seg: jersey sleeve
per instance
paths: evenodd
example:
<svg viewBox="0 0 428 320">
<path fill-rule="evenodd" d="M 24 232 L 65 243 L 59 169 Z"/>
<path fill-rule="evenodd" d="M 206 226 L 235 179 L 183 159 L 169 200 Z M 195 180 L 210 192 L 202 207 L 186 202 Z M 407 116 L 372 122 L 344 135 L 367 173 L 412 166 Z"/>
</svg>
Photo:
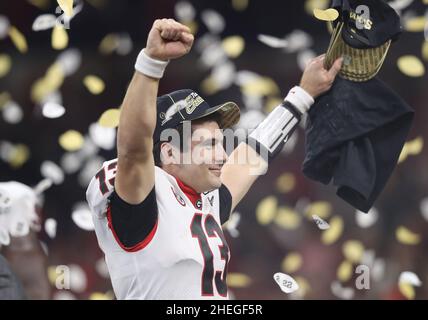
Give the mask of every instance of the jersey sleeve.
<svg viewBox="0 0 428 320">
<path fill-rule="evenodd" d="M 158 213 L 155 186 L 144 200 L 140 204 L 134 205 L 130 204 L 123 200 L 114 190 L 114 182 L 116 171 L 117 160 L 106 162 L 91 181 L 87 191 L 87 201 L 93 213 L 100 219 L 107 218 L 109 228 L 119 246 L 124 250 L 128 252 L 134 252 L 143 249 L 151 240 L 156 232 Z"/>
<path fill-rule="evenodd" d="M 231 213 L 232 201 L 232 197 L 230 192 L 227 187 L 226 187 L 223 183 L 219 189 L 219 207 L 220 221 L 222 225 L 228 221 Z"/>
</svg>

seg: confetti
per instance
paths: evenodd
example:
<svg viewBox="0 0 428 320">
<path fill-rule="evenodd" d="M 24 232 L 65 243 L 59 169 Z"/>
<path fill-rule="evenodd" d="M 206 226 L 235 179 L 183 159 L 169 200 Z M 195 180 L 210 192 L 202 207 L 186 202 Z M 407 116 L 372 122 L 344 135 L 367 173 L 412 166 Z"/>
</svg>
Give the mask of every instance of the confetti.
<svg viewBox="0 0 428 320">
<path fill-rule="evenodd" d="M 237 11 L 242 11 L 246 10 L 249 4 L 249 0 L 232 0 L 232 7 Z"/>
<path fill-rule="evenodd" d="M 278 192 L 283 193 L 287 193 L 291 191 L 295 188 L 296 183 L 296 179 L 292 173 L 283 173 L 277 178 L 276 183 L 276 188 Z"/>
<path fill-rule="evenodd" d="M 59 55 L 56 61 L 56 64 L 60 66 L 62 71 L 63 71 L 64 76 L 69 76 L 75 73 L 79 68 L 81 64 L 82 59 L 82 55 L 80 51 L 79 50 L 74 48 L 71 48 L 64 51 L 60 54 Z"/>
<path fill-rule="evenodd" d="M 50 0 L 28 0 L 26 1 L 33 5 L 37 7 L 38 8 L 43 10 L 48 8 L 50 4 Z"/>
<path fill-rule="evenodd" d="M 7 246 L 10 244 L 10 236 L 8 230 L 7 230 L 1 226 L 0 227 L 0 245 Z"/>
<path fill-rule="evenodd" d="M 94 143 L 97 146 L 105 150 L 110 150 L 114 148 L 116 144 L 116 131 L 114 128 L 104 127 L 97 123 L 94 123 L 89 126 L 89 135 L 91 139 Z"/>
<path fill-rule="evenodd" d="M 275 224 L 283 228 L 288 230 L 292 230 L 298 228 L 301 222 L 301 217 L 294 209 L 287 207 L 281 207 L 277 210 L 277 214 L 274 220 Z"/>
<path fill-rule="evenodd" d="M 355 217 L 357 225 L 362 228 L 368 228 L 375 224 L 378 219 L 379 214 L 377 209 L 375 208 L 371 208 L 367 213 L 357 210 L 355 214 Z"/>
<path fill-rule="evenodd" d="M 424 75 L 425 73 L 425 68 L 423 64 L 420 60 L 420 59 L 415 56 L 411 55 L 407 55 L 400 57 L 397 62 L 397 65 L 400 71 L 404 74 L 410 77 L 420 77 Z"/>
<path fill-rule="evenodd" d="M 299 286 L 295 280 L 290 276 L 286 274 L 282 273 L 275 273 L 273 277 L 275 281 L 283 292 L 288 294 L 293 292 L 299 289 Z"/>
<path fill-rule="evenodd" d="M 93 292 L 95 293 L 91 293 L 89 297 L 89 300 L 113 300 L 113 294 L 110 292 L 105 293 L 97 292 Z"/>
<path fill-rule="evenodd" d="M 9 20 L 6 16 L 2 15 L 0 15 L 0 39 L 3 39 L 7 37 L 9 32 L 10 24 Z"/>
<path fill-rule="evenodd" d="M 341 282 L 345 282 L 349 280 L 352 276 L 353 268 L 353 266 L 351 262 L 344 260 L 339 266 L 337 270 L 337 277 Z"/>
<path fill-rule="evenodd" d="M 324 10 L 318 9 L 317 8 L 313 10 L 314 17 L 318 19 L 318 20 L 325 21 L 335 21 L 339 16 L 339 14 L 337 10 L 332 8 Z"/>
<path fill-rule="evenodd" d="M 354 240 L 348 240 L 343 244 L 342 249 L 344 255 L 346 259 L 350 262 L 355 264 L 359 263 L 362 259 L 364 252 L 364 247 L 360 241 Z"/>
<path fill-rule="evenodd" d="M 399 242 L 403 244 L 410 245 L 416 245 L 420 243 L 421 239 L 420 235 L 415 233 L 411 231 L 407 228 L 403 226 L 401 226 L 397 228 L 396 233 L 396 237 Z"/>
<path fill-rule="evenodd" d="M 296 283 L 297 282 L 299 289 L 295 291 L 290 294 L 290 298 L 295 299 L 302 299 L 308 294 L 311 289 L 309 282 L 304 278 L 299 276 L 298 276 L 296 277 L 295 278 Z"/>
<path fill-rule="evenodd" d="M 44 161 L 41 165 L 40 171 L 42 176 L 51 180 L 54 184 L 58 185 L 63 183 L 64 181 L 64 174 L 61 168 L 53 162 L 51 161 Z"/>
<path fill-rule="evenodd" d="M 71 18 L 73 15 L 73 0 L 57 0 L 57 2 L 62 10 L 68 18 Z"/>
<path fill-rule="evenodd" d="M 388 3 L 391 7 L 397 11 L 400 11 L 408 7 L 414 0 L 395 0 Z"/>
<path fill-rule="evenodd" d="M 306 32 L 302 30 L 297 29 L 292 32 L 285 37 L 285 41 L 286 40 L 288 44 L 287 45 L 284 49 L 285 52 L 290 53 L 298 52 L 307 49 L 313 45 L 313 40 L 311 36 Z"/>
<path fill-rule="evenodd" d="M 28 47 L 26 39 L 24 36 L 16 27 L 12 26 L 9 29 L 9 36 L 17 49 L 22 53 L 26 53 L 28 51 Z"/>
<path fill-rule="evenodd" d="M 120 109 L 114 108 L 116 109 L 109 109 L 107 110 L 103 113 L 98 121 L 98 123 L 101 127 L 110 128 L 116 128 L 119 124 L 120 113 Z"/>
<path fill-rule="evenodd" d="M 420 154 L 423 148 L 424 142 L 422 137 L 418 137 L 414 139 L 405 143 L 399 157 L 398 163 L 401 163 L 406 160 L 409 155 L 413 155 L 414 156 Z"/>
<path fill-rule="evenodd" d="M 57 17 L 55 15 L 51 14 L 43 14 L 41 15 L 37 16 L 32 25 L 32 30 L 36 32 L 53 28 L 56 24 Z"/>
<path fill-rule="evenodd" d="M 11 145 L 8 151 L 7 152 L 7 157 L 6 161 L 14 168 L 19 168 L 23 166 L 28 160 L 30 157 L 30 151 L 28 147 L 26 145 L 22 144 L 17 144 L 15 145 Z"/>
<path fill-rule="evenodd" d="M 330 225 L 325 221 L 318 216 L 316 215 L 312 215 L 312 218 L 315 222 L 317 226 L 320 230 L 326 230 L 330 228 Z"/>
<path fill-rule="evenodd" d="M 84 142 L 84 139 L 80 133 L 74 130 L 69 130 L 61 135 L 59 138 L 59 143 L 64 150 L 69 151 L 74 151 L 79 150 L 82 146 Z"/>
<path fill-rule="evenodd" d="M 265 198 L 257 205 L 256 212 L 257 221 L 262 225 L 266 225 L 272 222 L 272 221 L 275 217 L 277 211 L 277 207 L 278 203 L 276 198 L 273 196 L 269 196 Z"/>
<path fill-rule="evenodd" d="M 419 277 L 413 272 L 407 271 L 405 271 L 401 273 L 399 277 L 399 283 L 408 283 L 414 286 L 420 287 L 422 284 L 422 283 Z"/>
<path fill-rule="evenodd" d="M 307 65 L 311 60 L 317 56 L 315 52 L 313 50 L 309 49 L 308 49 L 298 53 L 297 60 L 298 65 L 301 71 L 304 71 Z"/>
<path fill-rule="evenodd" d="M 177 2 L 174 8 L 175 16 L 179 22 L 184 23 L 182 22 L 187 22 L 192 21 L 195 19 L 196 15 L 196 11 L 192 4 L 190 2 L 186 1 L 180 1 L 178 2 Z"/>
<path fill-rule="evenodd" d="M 240 36 L 232 36 L 225 38 L 222 42 L 222 46 L 227 55 L 231 58 L 236 58 L 241 55 L 241 54 L 244 50 L 245 46 L 245 42 L 243 38 Z"/>
<path fill-rule="evenodd" d="M 311 216 L 316 215 L 319 217 L 323 219 L 327 219 L 331 214 L 332 210 L 332 205 L 329 203 L 325 201 L 316 201 L 312 203 L 304 210 L 306 216 L 309 217 L 313 217 Z"/>
<path fill-rule="evenodd" d="M 306 0 L 305 3 L 304 7 L 307 14 L 312 16 L 315 9 L 327 9 L 329 5 L 330 0 Z"/>
<path fill-rule="evenodd" d="M 332 244 L 337 241 L 342 234 L 343 232 L 343 222 L 342 218 L 338 216 L 334 216 L 330 221 L 330 228 L 327 230 L 323 231 L 322 237 L 321 239 L 324 244 L 328 245 Z"/>
<path fill-rule="evenodd" d="M 423 32 L 427 21 L 425 16 L 421 16 L 417 17 L 413 17 L 409 19 L 405 20 L 404 25 L 404 29 L 409 32 Z"/>
<path fill-rule="evenodd" d="M 92 214 L 88 206 L 85 202 L 82 202 L 75 205 L 71 216 L 74 223 L 81 229 L 88 231 L 93 231 L 94 227 L 92 219 Z"/>
<path fill-rule="evenodd" d="M 107 265 L 104 258 L 100 258 L 96 263 L 95 265 L 95 269 L 100 276 L 104 278 L 109 279 L 109 273 Z"/>
<path fill-rule="evenodd" d="M 424 59 L 424 60 L 428 61 L 428 40 L 426 40 L 423 42 L 422 51 L 422 56 Z"/>
<path fill-rule="evenodd" d="M 399 282 L 399 290 L 402 295 L 407 299 L 409 300 L 413 300 L 414 299 L 416 294 L 415 293 L 414 287 L 410 284 L 405 282 L 401 282 L 400 284 Z"/>
<path fill-rule="evenodd" d="M 36 185 L 33 189 L 35 194 L 38 196 L 40 195 L 52 186 L 53 184 L 52 180 L 48 178 L 45 178 Z"/>
<path fill-rule="evenodd" d="M 227 278 L 227 285 L 232 288 L 245 288 L 250 286 L 252 281 L 251 280 L 247 275 L 240 273 L 228 273 Z"/>
<path fill-rule="evenodd" d="M 46 234 L 52 239 L 56 237 L 57 226 L 57 222 L 56 220 L 52 218 L 48 218 L 45 222 L 44 227 Z"/>
<path fill-rule="evenodd" d="M 53 29 L 51 37 L 51 42 L 52 48 L 56 49 L 57 50 L 61 50 L 66 48 L 69 40 L 68 35 L 64 27 L 59 25 L 56 25 Z"/>
<path fill-rule="evenodd" d="M 16 124 L 20 123 L 24 116 L 23 112 L 21 108 L 16 102 L 12 101 L 8 101 L 3 105 L 2 109 L 3 119 L 8 123 L 12 124 Z"/>
<path fill-rule="evenodd" d="M 284 48 L 288 46 L 288 41 L 283 39 L 278 38 L 273 36 L 263 34 L 259 34 L 257 37 L 258 40 L 268 46 L 274 48 Z"/>
<path fill-rule="evenodd" d="M 333 281 L 331 285 L 331 290 L 334 295 L 340 299 L 349 300 L 353 299 L 354 295 L 355 295 L 355 291 L 353 288 L 347 287 L 343 287 L 339 281 Z"/>
<path fill-rule="evenodd" d="M 52 102 L 48 102 L 44 104 L 42 108 L 42 115 L 47 118 L 53 119 L 61 117 L 65 112 L 65 108 L 61 105 L 57 103 Z"/>
<path fill-rule="evenodd" d="M 3 77 L 8 74 L 10 70 L 12 65 L 12 61 L 9 55 L 5 54 L 0 54 L 0 78 Z"/>
<path fill-rule="evenodd" d="M 85 291 L 87 287 L 87 278 L 86 274 L 83 269 L 79 265 L 75 264 L 70 264 L 68 266 L 70 273 L 69 272 L 70 278 L 70 289 L 75 292 L 77 293 L 81 293 Z"/>
<path fill-rule="evenodd" d="M 103 80 L 98 77 L 94 75 L 88 75 L 83 79 L 84 84 L 88 90 L 90 92 L 95 95 L 101 94 L 104 91 L 105 87 Z"/>
<path fill-rule="evenodd" d="M 302 257 L 299 253 L 295 252 L 291 252 L 284 258 L 281 264 L 281 268 L 283 272 L 289 273 L 293 273 L 297 271 L 302 267 L 303 261 Z"/>
<path fill-rule="evenodd" d="M 201 18 L 204 23 L 207 27 L 211 33 L 218 34 L 222 32 L 224 30 L 225 26 L 225 21 L 223 17 L 217 12 L 213 10 L 209 9 L 202 11 L 201 16 Z"/>
<path fill-rule="evenodd" d="M 231 236 L 231 237 L 236 238 L 239 236 L 239 232 L 237 229 L 238 226 L 241 218 L 241 216 L 239 212 L 233 212 L 230 217 L 228 221 L 225 223 L 224 228 L 228 231 Z"/>
<path fill-rule="evenodd" d="M 275 81 L 273 79 L 266 77 L 260 77 L 243 85 L 241 88 L 242 93 L 246 95 L 261 96 L 278 95 L 280 92 L 279 88 Z"/>
<path fill-rule="evenodd" d="M 420 205 L 420 209 L 422 214 L 426 221 L 428 221 L 428 197 L 426 198 L 425 198 L 421 201 Z"/>
</svg>

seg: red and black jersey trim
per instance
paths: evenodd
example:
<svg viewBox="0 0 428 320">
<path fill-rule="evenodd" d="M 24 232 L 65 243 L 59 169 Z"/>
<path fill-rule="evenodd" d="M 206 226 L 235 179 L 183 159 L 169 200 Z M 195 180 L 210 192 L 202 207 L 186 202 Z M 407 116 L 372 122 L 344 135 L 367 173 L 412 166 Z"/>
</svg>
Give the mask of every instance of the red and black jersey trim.
<svg viewBox="0 0 428 320">
<path fill-rule="evenodd" d="M 152 240 L 156 232 L 158 225 L 158 210 L 155 190 L 154 186 L 152 190 L 148 195 L 144 201 L 136 205 L 129 204 L 119 197 L 115 191 L 112 194 L 109 198 L 109 204 L 107 210 L 108 225 L 112 232 L 114 237 L 122 249 L 128 252 L 136 252 L 146 247 Z"/>
</svg>

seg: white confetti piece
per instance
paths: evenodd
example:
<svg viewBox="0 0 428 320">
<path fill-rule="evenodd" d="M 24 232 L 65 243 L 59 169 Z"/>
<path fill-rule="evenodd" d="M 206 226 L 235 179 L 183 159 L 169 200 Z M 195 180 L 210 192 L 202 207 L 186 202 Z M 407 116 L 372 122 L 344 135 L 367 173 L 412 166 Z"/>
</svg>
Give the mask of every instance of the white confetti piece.
<svg viewBox="0 0 428 320">
<path fill-rule="evenodd" d="M 10 244 L 10 238 L 8 230 L 0 226 L 0 245 L 7 246 Z"/>
<path fill-rule="evenodd" d="M 105 150 L 110 150 L 114 148 L 116 144 L 116 132 L 115 128 L 111 128 L 102 126 L 97 123 L 94 123 L 89 126 L 89 135 L 91 139 L 95 144 L 97 146 Z"/>
<path fill-rule="evenodd" d="M 211 33 L 218 34 L 222 32 L 224 30 L 225 26 L 225 21 L 222 15 L 221 15 L 216 11 L 209 9 L 202 11 L 201 16 L 201 18 L 204 23 L 207 27 Z"/>
<path fill-rule="evenodd" d="M 64 179 L 64 174 L 62 170 L 58 165 L 51 161 L 44 161 L 41 166 L 41 173 L 43 177 L 51 179 L 54 184 L 58 185 L 63 183 Z"/>
<path fill-rule="evenodd" d="M 51 239 L 55 238 L 57 229 L 57 222 L 56 220 L 52 218 L 48 218 L 45 222 L 44 227 L 46 233 Z"/>
<path fill-rule="evenodd" d="M 47 178 L 39 182 L 33 189 L 36 195 L 40 195 L 45 191 L 51 187 L 53 183 L 51 179 Z"/>
<path fill-rule="evenodd" d="M 401 273 L 399 277 L 399 283 L 407 283 L 412 285 L 413 286 L 421 287 L 422 283 L 419 277 L 413 272 L 407 271 L 405 271 Z"/>
<path fill-rule="evenodd" d="M 268 46 L 274 48 L 285 48 L 288 46 L 288 42 L 287 40 L 278 38 L 270 35 L 260 34 L 257 37 L 258 40 Z"/>
<path fill-rule="evenodd" d="M 421 213 L 426 221 L 428 221 L 428 197 L 426 198 L 425 198 L 421 201 L 420 206 Z"/>
<path fill-rule="evenodd" d="M 120 55 L 124 56 L 129 54 L 132 51 L 133 47 L 133 43 L 129 34 L 127 33 L 122 33 L 118 35 L 116 52 Z"/>
<path fill-rule="evenodd" d="M 88 205 L 86 203 L 82 202 L 75 205 L 71 216 L 74 223 L 80 228 L 87 231 L 93 231 L 94 227 L 92 219 L 92 215 Z"/>
<path fill-rule="evenodd" d="M 100 258 L 96 263 L 95 265 L 95 269 L 100 276 L 107 279 L 109 278 L 109 273 L 107 265 L 104 258 Z"/>
<path fill-rule="evenodd" d="M 7 37 L 8 35 L 9 30 L 10 26 L 10 22 L 8 18 L 6 16 L 2 15 L 0 15 L 0 39 L 3 39 Z"/>
<path fill-rule="evenodd" d="M 297 58 L 297 63 L 302 72 L 303 71 L 304 71 L 307 65 L 310 61 L 312 59 L 316 57 L 316 53 L 312 50 L 308 49 L 309 50 L 305 50 L 298 53 Z"/>
<path fill-rule="evenodd" d="M 181 1 L 177 2 L 174 8 L 175 16 L 179 22 L 187 22 L 192 21 L 194 20 L 196 15 L 196 11 L 192 4 L 190 2 L 186 1 Z"/>
<path fill-rule="evenodd" d="M 296 281 L 290 276 L 286 274 L 282 273 L 275 273 L 273 277 L 276 282 L 280 288 L 284 293 L 291 293 L 299 289 L 299 287 Z"/>
<path fill-rule="evenodd" d="M 12 124 L 16 124 L 20 123 L 23 118 L 23 112 L 21 108 L 16 102 L 12 101 L 9 101 L 3 106 L 2 111 L 3 117 L 6 122 Z"/>
<path fill-rule="evenodd" d="M 330 228 L 330 225 L 325 221 L 318 216 L 316 215 L 312 215 L 312 217 L 315 222 L 317 226 L 320 230 L 326 230 Z"/>
<path fill-rule="evenodd" d="M 57 103 L 53 102 L 48 102 L 44 104 L 42 108 L 42 115 L 47 118 L 53 119 L 61 117 L 65 112 L 65 108 L 61 105 Z"/>
<path fill-rule="evenodd" d="M 239 237 L 239 232 L 237 229 L 239 223 L 241 218 L 241 216 L 239 212 L 236 212 L 232 213 L 228 221 L 225 226 L 226 229 L 233 238 L 235 238 Z"/>
<path fill-rule="evenodd" d="M 72 264 L 67 267 L 69 267 L 70 275 L 70 289 L 75 292 L 77 293 L 81 293 L 85 291 L 87 287 L 87 278 L 86 274 L 83 269 L 79 265 L 75 264 Z"/>
<path fill-rule="evenodd" d="M 375 208 L 371 208 L 368 213 L 365 213 L 361 211 L 357 210 L 355 214 L 355 217 L 357 225 L 362 228 L 368 228 L 375 224 L 378 219 L 379 214 L 377 209 Z"/>
<path fill-rule="evenodd" d="M 75 73 L 79 68 L 81 64 L 82 59 L 82 55 L 80 51 L 78 49 L 74 48 L 70 48 L 59 54 L 57 59 L 56 62 L 60 65 L 63 72 L 65 76 L 69 76 Z"/>
<path fill-rule="evenodd" d="M 313 40 L 311 36 L 307 33 L 301 30 L 296 29 L 285 37 L 286 42 L 287 40 L 287 45 L 284 49 L 287 53 L 291 53 L 296 52 L 307 49 L 313 45 Z"/>
<path fill-rule="evenodd" d="M 53 28 L 56 24 L 57 17 L 55 15 L 51 14 L 44 14 L 37 16 L 33 23 L 32 28 L 33 31 L 40 31 L 49 29 Z"/>
<path fill-rule="evenodd" d="M 334 281 L 331 285 L 331 290 L 334 295 L 340 299 L 349 300 L 353 299 L 354 295 L 355 295 L 355 291 L 353 288 L 347 287 L 343 287 L 339 281 Z"/>
</svg>

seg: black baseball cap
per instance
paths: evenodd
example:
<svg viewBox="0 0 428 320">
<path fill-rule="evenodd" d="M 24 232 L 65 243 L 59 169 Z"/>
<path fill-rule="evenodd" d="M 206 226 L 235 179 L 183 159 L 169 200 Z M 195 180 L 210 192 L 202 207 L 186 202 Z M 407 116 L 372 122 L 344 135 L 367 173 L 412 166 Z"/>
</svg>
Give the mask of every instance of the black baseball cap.
<svg viewBox="0 0 428 320">
<path fill-rule="evenodd" d="M 384 0 L 332 0 L 331 7 L 339 11 L 339 17 L 334 23 L 334 28 L 329 47 L 326 56 L 326 67 L 330 68 L 336 59 L 343 56 L 344 60 L 340 74 L 344 78 L 353 81 L 366 81 L 374 77 L 379 71 L 386 57 L 388 51 L 392 42 L 398 39 L 402 29 L 399 15 Z"/>
<path fill-rule="evenodd" d="M 236 103 L 232 102 L 226 102 L 222 104 L 211 107 L 200 95 L 193 90 L 189 89 L 184 89 L 175 91 L 157 98 L 157 120 L 155 132 L 153 136 L 154 144 L 160 141 L 162 130 L 176 128 L 185 121 L 190 121 L 200 119 L 212 114 L 217 113 L 219 116 L 219 125 L 221 129 L 229 128 L 237 124 L 240 118 L 240 110 Z"/>
</svg>

